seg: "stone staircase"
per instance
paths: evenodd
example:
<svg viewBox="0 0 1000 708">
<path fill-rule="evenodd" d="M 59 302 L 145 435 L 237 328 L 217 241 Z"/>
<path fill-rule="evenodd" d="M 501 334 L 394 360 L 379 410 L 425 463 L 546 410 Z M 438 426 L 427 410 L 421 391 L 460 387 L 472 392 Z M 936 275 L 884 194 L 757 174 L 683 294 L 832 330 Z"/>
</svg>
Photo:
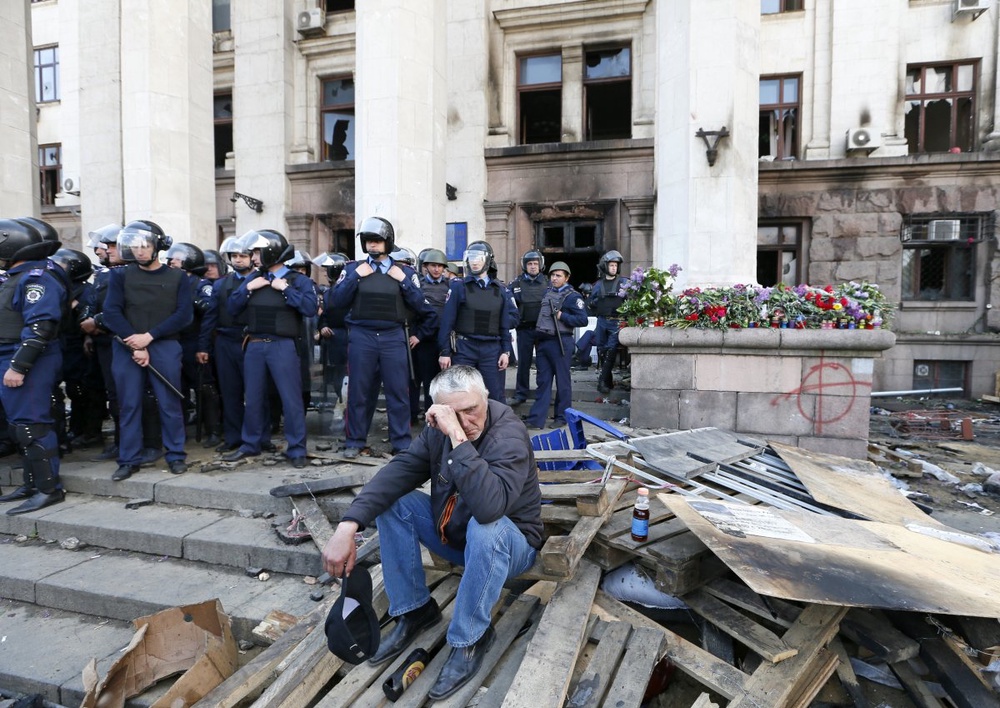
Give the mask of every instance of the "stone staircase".
<svg viewBox="0 0 1000 708">
<path fill-rule="evenodd" d="M 131 620 L 170 607 L 217 598 L 232 619 L 236 639 L 251 640 L 251 630 L 273 609 L 300 616 L 316 606 L 310 595 L 316 588 L 304 582 L 304 578 L 321 574 L 320 553 L 312 542 L 288 546 L 279 540 L 270 517 L 288 517 L 293 513 L 290 499 L 272 497 L 268 491 L 275 486 L 352 471 L 353 466 L 336 459 L 340 440 L 324 435 L 333 416 L 312 411 L 307 416 L 313 466 L 297 471 L 281 458 L 264 456 L 233 468 L 209 469 L 216 456 L 190 439 L 187 447 L 191 471 L 175 477 L 161 462 L 120 483 L 110 479 L 116 463 L 90 461 L 97 449 L 75 451 L 62 460 L 62 478 L 69 495 L 64 503 L 27 515 L 7 516 L 0 507 L 0 696 L 38 692 L 53 704 L 77 706 L 83 697 L 82 668 L 95 657 L 102 676 L 133 635 Z M 628 417 L 627 390 L 601 396 L 596 390 L 595 370 L 574 373 L 574 406 L 592 415 L 615 422 Z M 351 500 L 349 494 L 320 496 L 319 504 L 335 523 Z M 21 481 L 16 457 L 0 460 L 0 486 L 6 491 Z M 166 689 L 162 685 L 131 701 L 130 706 L 148 706 Z M 370 438 L 374 444 L 384 436 L 385 417 L 378 415 Z M 265 582 L 247 574 L 247 568 L 264 568 L 271 576 Z M 62 547 L 71 538 L 80 542 L 74 551 Z M 510 372 L 507 379 L 512 394 L 514 374 Z"/>
</svg>

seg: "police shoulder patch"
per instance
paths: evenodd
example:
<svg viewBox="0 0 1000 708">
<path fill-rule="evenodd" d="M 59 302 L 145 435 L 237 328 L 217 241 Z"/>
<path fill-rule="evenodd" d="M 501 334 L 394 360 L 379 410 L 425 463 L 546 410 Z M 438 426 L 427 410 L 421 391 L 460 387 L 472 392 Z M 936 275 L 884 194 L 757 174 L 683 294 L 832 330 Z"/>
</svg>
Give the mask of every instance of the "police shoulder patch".
<svg viewBox="0 0 1000 708">
<path fill-rule="evenodd" d="M 201 291 L 203 295 L 208 296 L 212 296 L 213 288 L 211 284 L 207 284 L 202 287 Z"/>
<path fill-rule="evenodd" d="M 420 287 L 420 283 L 419 278 L 415 272 L 411 274 L 411 281 L 415 287 L 419 288 Z"/>
<path fill-rule="evenodd" d="M 45 286 L 37 283 L 33 283 L 25 286 L 24 292 L 26 301 L 30 303 L 38 303 L 45 294 Z"/>
<path fill-rule="evenodd" d="M 445 300 L 446 304 L 450 299 L 452 292 L 450 288 L 446 294 Z"/>
<path fill-rule="evenodd" d="M 584 308 L 584 303 L 582 299 L 583 298 L 577 298 L 576 302 L 576 306 L 579 310 Z"/>
</svg>

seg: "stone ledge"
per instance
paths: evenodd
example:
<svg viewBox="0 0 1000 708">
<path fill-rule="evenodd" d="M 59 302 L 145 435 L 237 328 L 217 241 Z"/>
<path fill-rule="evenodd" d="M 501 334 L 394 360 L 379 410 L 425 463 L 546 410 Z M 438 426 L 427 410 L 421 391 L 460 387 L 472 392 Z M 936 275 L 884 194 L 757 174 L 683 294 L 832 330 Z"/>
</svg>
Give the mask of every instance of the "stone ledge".
<svg viewBox="0 0 1000 708">
<path fill-rule="evenodd" d="M 681 348 L 696 353 L 700 350 L 737 349 L 743 354 L 754 355 L 802 356 L 807 353 L 836 351 L 841 356 L 873 356 L 873 352 L 885 351 L 895 345 L 896 335 L 888 330 L 834 330 L 762 328 L 732 329 L 727 330 L 661 327 L 642 328 L 626 327 L 619 333 L 619 341 L 626 347 L 641 346 L 645 352 L 652 354 L 667 354 Z"/>
</svg>

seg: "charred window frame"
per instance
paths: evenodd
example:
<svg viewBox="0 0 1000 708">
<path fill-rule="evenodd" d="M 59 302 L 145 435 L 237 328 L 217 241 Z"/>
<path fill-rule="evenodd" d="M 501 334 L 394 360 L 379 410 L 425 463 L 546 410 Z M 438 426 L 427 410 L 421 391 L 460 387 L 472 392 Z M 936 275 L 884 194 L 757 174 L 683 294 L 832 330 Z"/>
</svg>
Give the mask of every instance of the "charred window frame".
<svg viewBox="0 0 1000 708">
<path fill-rule="evenodd" d="M 796 75 L 761 77 L 759 84 L 760 101 L 759 126 L 759 157 L 770 156 L 777 160 L 795 158 L 798 152 L 801 77 Z"/>
<path fill-rule="evenodd" d="M 794 284 L 802 282 L 800 271 L 803 225 L 796 223 L 759 224 L 757 231 L 757 282 L 763 287 L 772 287 L 779 283 Z"/>
<path fill-rule="evenodd" d="M 518 58 L 518 85 L 519 138 L 521 144 L 561 142 L 562 64 L 561 53 L 540 55 L 522 56 Z"/>
<path fill-rule="evenodd" d="M 802 10 L 803 8 L 803 0 L 761 0 L 761 15 L 774 14 Z"/>
<path fill-rule="evenodd" d="M 38 159 L 40 175 L 40 193 L 42 205 L 55 205 L 56 196 L 60 193 L 61 177 L 61 144 L 47 144 L 38 146 Z"/>
<path fill-rule="evenodd" d="M 215 168 L 220 169 L 225 168 L 227 155 L 234 151 L 232 99 L 232 94 L 228 93 L 214 95 L 213 106 L 214 134 L 214 154 Z"/>
<path fill-rule="evenodd" d="M 327 13 L 331 13 L 351 11 L 355 10 L 355 4 L 354 0 L 325 0 L 325 10 Z"/>
<path fill-rule="evenodd" d="M 904 216 L 901 232 L 903 247 L 901 286 L 903 301 L 973 301 L 975 296 L 976 245 L 984 240 L 987 233 L 992 233 L 994 219 L 991 214 L 951 214 Z"/>
<path fill-rule="evenodd" d="M 536 243 L 542 252 L 574 253 L 579 252 L 598 252 L 603 241 L 603 222 L 594 220 L 567 220 L 565 221 L 543 221 L 536 224 Z"/>
<path fill-rule="evenodd" d="M 49 47 L 35 48 L 34 54 L 35 94 L 37 103 L 54 102 L 60 100 L 59 73 L 59 60 L 58 45 L 48 46 Z"/>
<path fill-rule="evenodd" d="M 321 125 L 322 135 L 322 161 L 343 161 L 355 159 L 355 83 L 353 77 L 327 79 L 322 81 Z"/>
<path fill-rule="evenodd" d="M 955 152 L 968 152 L 973 150 L 975 145 L 976 87 L 978 83 L 979 61 L 968 61 L 956 63 L 910 66 L 906 71 L 905 135 L 910 153 Z"/>
<path fill-rule="evenodd" d="M 964 361 L 920 360 L 914 360 L 913 365 L 912 388 L 918 390 L 940 388 L 961 388 L 965 391 L 969 391 L 969 376 L 968 363 Z"/>
<path fill-rule="evenodd" d="M 624 139 L 631 138 L 631 109 L 632 87 L 631 52 L 629 47 L 615 47 L 617 48 L 589 50 L 585 52 L 584 71 L 585 130 L 587 140 Z"/>
</svg>

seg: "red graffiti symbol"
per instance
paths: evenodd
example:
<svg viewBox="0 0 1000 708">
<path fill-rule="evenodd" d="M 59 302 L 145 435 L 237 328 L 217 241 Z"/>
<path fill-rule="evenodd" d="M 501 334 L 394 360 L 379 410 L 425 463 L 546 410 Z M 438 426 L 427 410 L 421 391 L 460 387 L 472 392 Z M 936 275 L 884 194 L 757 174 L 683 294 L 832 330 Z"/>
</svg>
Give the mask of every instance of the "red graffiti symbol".
<svg viewBox="0 0 1000 708">
<path fill-rule="evenodd" d="M 812 367 L 802 380 L 798 388 L 776 397 L 771 401 L 771 406 L 777 406 L 782 401 L 795 397 L 798 409 L 802 417 L 814 424 L 816 434 L 822 434 L 824 425 L 836 422 L 847 416 L 852 409 L 860 387 L 870 387 L 870 385 L 856 380 L 848 369 L 839 363 L 827 363 L 821 358 L 820 363 Z M 815 414 L 811 415 L 803 406 L 802 394 L 816 394 Z M 836 392 L 836 396 L 824 395 Z"/>
</svg>

